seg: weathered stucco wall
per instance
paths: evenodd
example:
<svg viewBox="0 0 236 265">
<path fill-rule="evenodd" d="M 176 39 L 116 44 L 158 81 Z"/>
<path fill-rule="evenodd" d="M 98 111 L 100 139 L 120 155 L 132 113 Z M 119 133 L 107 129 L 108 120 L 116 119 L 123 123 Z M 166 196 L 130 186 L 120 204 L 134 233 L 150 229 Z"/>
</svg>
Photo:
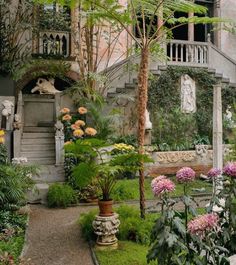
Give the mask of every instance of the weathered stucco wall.
<svg viewBox="0 0 236 265">
<path fill-rule="evenodd" d="M 231 34 L 230 32 L 224 31 L 220 31 L 219 41 L 219 45 L 221 50 L 228 55 L 233 59 L 236 60 L 236 51 L 235 47 L 236 43 L 236 35 Z M 234 0 L 221 0 L 220 3 L 219 16 L 222 18 L 228 18 L 234 20 L 235 20 L 236 14 L 236 1 Z"/>
</svg>

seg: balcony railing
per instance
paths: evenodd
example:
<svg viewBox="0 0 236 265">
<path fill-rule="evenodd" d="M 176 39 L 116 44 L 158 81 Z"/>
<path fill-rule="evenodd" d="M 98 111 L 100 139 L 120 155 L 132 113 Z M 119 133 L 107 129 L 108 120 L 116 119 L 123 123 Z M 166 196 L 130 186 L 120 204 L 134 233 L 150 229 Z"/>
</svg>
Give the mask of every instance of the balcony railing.
<svg viewBox="0 0 236 265">
<path fill-rule="evenodd" d="M 39 41 L 39 54 L 42 55 L 49 56 L 68 57 L 70 54 L 70 33 L 67 31 L 42 31 L 40 32 Z"/>
<path fill-rule="evenodd" d="M 209 53 L 209 47 L 208 43 L 202 42 L 193 42 L 178 40 L 172 40 L 168 43 L 167 48 L 167 55 L 169 58 L 169 60 L 168 64 L 179 65 L 198 66 L 203 67 L 208 65 Z"/>
</svg>

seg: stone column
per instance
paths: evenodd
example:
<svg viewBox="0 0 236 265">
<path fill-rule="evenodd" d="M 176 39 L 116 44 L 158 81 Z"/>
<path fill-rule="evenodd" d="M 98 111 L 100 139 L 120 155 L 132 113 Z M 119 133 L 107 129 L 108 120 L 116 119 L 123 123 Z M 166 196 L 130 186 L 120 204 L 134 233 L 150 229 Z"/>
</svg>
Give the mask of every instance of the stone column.
<svg viewBox="0 0 236 265">
<path fill-rule="evenodd" d="M 64 163 L 64 127 L 61 121 L 57 121 L 57 123 L 55 125 L 56 132 L 55 137 L 55 144 L 56 160 L 56 164 L 57 166 L 65 164 Z"/>
<path fill-rule="evenodd" d="M 57 120 L 55 124 L 55 131 L 56 129 L 55 136 L 55 150 L 56 154 L 55 155 L 56 161 L 56 165 L 63 165 L 64 163 L 64 127 L 61 121 L 59 120 Z M 56 119 L 58 119 L 59 115 L 60 115 L 61 101 L 61 95 L 60 93 L 56 93 L 55 96 L 55 111 Z"/>
<path fill-rule="evenodd" d="M 221 90 L 221 86 L 222 85 L 218 84 L 213 87 L 214 96 L 213 97 L 213 167 L 215 168 L 222 169 L 223 167 L 223 144 L 222 139 L 223 135 L 222 116 L 222 101 Z"/>
<path fill-rule="evenodd" d="M 188 41 L 194 41 L 194 23 L 188 23 Z M 188 14 L 188 18 L 192 18 L 194 15 L 194 13 L 193 12 L 189 12 Z"/>
<path fill-rule="evenodd" d="M 75 57 L 76 55 L 76 40 L 78 40 L 79 36 L 78 37 L 78 32 L 79 14 L 79 9 L 77 3 L 71 10 L 71 35 L 72 33 L 71 40 L 71 45 L 70 49 L 71 53 L 70 55 L 71 57 Z"/>
</svg>

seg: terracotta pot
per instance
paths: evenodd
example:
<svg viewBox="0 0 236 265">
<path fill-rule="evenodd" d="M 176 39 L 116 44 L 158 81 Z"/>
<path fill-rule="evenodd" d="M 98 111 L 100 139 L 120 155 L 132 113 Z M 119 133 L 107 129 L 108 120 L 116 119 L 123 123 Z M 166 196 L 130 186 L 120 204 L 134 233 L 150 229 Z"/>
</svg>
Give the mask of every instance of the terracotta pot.
<svg viewBox="0 0 236 265">
<path fill-rule="evenodd" d="M 103 201 L 104 200 L 99 200 L 98 203 L 100 212 L 99 213 L 100 216 L 112 216 L 113 214 L 112 206 L 113 204 L 113 200 Z"/>
</svg>

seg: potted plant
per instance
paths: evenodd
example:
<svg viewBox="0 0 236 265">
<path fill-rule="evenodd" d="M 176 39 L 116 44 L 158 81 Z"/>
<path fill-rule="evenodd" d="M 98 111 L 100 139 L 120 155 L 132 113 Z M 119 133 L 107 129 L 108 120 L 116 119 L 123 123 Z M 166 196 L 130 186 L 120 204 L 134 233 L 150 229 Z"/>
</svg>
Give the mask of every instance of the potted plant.
<svg viewBox="0 0 236 265">
<path fill-rule="evenodd" d="M 114 146 L 110 146 L 105 142 L 101 140 L 93 138 L 88 139 L 79 139 L 75 142 L 66 145 L 66 151 L 74 154 L 78 157 L 82 157 L 87 158 L 75 166 L 72 171 L 72 177 L 76 179 L 77 183 L 80 187 L 84 187 L 90 183 L 95 180 L 99 189 L 101 194 L 99 202 L 100 214 L 102 216 L 110 216 L 113 214 L 112 207 L 113 202 L 111 197 L 112 191 L 115 185 L 119 175 L 124 172 L 135 172 L 140 169 L 141 161 L 146 162 L 152 162 L 148 155 L 144 155 L 138 154 L 134 149 L 132 152 L 124 153 L 119 153 L 113 152 Z"/>
</svg>

